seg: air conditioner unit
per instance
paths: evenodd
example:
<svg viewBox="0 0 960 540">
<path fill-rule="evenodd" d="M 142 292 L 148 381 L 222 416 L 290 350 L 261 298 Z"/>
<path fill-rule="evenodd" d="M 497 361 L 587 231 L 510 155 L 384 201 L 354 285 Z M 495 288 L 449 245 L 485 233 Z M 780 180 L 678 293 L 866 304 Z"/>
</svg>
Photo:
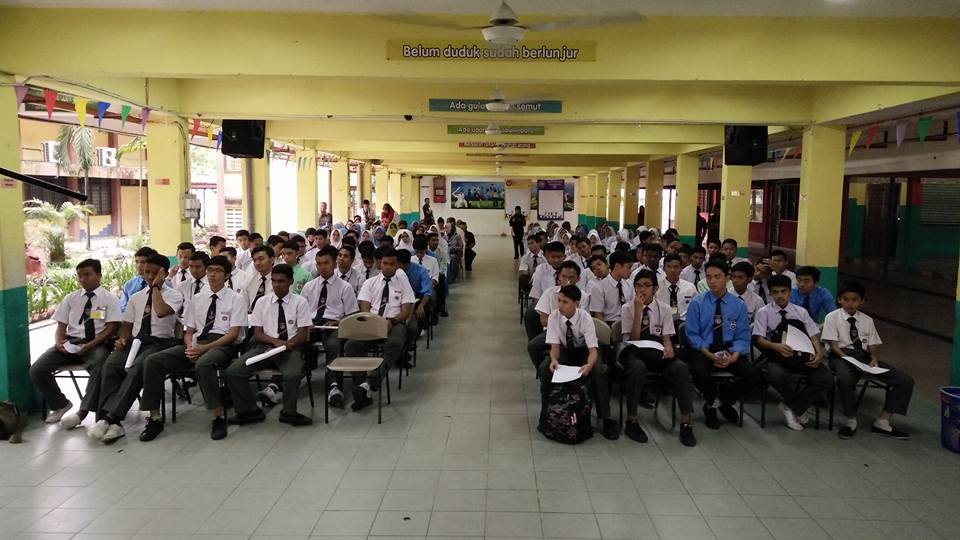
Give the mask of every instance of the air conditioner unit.
<svg viewBox="0 0 960 540">
<path fill-rule="evenodd" d="M 41 143 L 42 154 L 42 158 L 44 162 L 57 163 L 57 151 L 59 143 L 56 141 L 45 141 Z"/>
<path fill-rule="evenodd" d="M 117 167 L 116 149 L 108 147 L 101 147 L 96 149 L 97 159 L 98 166 L 109 167 Z"/>
</svg>

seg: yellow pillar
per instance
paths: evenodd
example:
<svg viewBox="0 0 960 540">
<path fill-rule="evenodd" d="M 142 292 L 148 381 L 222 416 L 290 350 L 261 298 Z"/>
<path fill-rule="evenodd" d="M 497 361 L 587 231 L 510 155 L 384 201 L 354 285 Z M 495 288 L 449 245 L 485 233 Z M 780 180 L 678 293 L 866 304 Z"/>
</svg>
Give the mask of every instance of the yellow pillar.
<svg viewBox="0 0 960 540">
<path fill-rule="evenodd" d="M 719 228 L 720 239 L 732 238 L 737 241 L 738 247 L 737 256 L 746 257 L 748 253 L 749 239 L 749 209 L 752 172 L 752 166 L 733 166 L 723 165 L 721 177 L 721 208 Z"/>
<path fill-rule="evenodd" d="M 350 199 L 349 164 L 349 160 L 342 158 L 332 164 L 331 181 L 331 191 L 332 207 L 331 212 L 334 223 L 339 222 L 344 222 L 348 219 L 352 218 L 352 210 L 350 207 Z"/>
<path fill-rule="evenodd" d="M 29 320 L 24 257 L 24 232 L 22 183 L 0 176 L 0 400 L 10 400 L 27 410 L 31 407 L 33 391 L 28 374 L 30 355 L 28 320 Z M 14 86 L 4 86 L 14 82 L 11 77 L 0 75 L 0 166 L 18 173 L 21 161 L 18 110 Z"/>
<path fill-rule="evenodd" d="M 641 169 L 640 165 L 628 165 L 624 171 L 624 196 L 623 200 L 624 212 L 624 222 L 623 226 L 631 230 L 636 230 L 639 224 L 637 223 L 639 200 L 640 178 Z"/>
<path fill-rule="evenodd" d="M 373 168 L 371 162 L 364 162 L 360 170 L 360 186 L 359 184 L 361 195 L 360 200 L 369 200 L 373 205 L 372 186 L 372 182 Z"/>
<path fill-rule="evenodd" d="M 582 224 L 590 229 L 592 225 L 590 207 L 591 195 L 590 197 L 591 180 L 591 176 L 580 176 L 577 180 L 577 198 L 578 224 Z"/>
<path fill-rule="evenodd" d="M 818 267 L 821 273 L 821 285 L 837 293 L 837 270 L 839 254 L 844 174 L 846 131 L 843 126 L 810 126 L 803 131 L 800 190 L 799 200 L 796 261 L 798 265 L 810 265 Z"/>
<path fill-rule="evenodd" d="M 297 229 L 302 231 L 310 227 L 316 227 L 318 223 L 318 175 L 316 158 L 317 154 L 316 149 L 305 149 L 297 152 L 296 156 L 298 165 L 297 178 Z"/>
<path fill-rule="evenodd" d="M 685 243 L 694 246 L 696 238 L 696 228 L 697 218 L 696 211 L 698 192 L 699 170 L 699 156 L 690 154 L 682 154 L 677 156 L 676 165 L 676 202 L 675 223 L 681 243 Z"/>
<path fill-rule="evenodd" d="M 401 175 L 401 200 L 400 219 L 406 221 L 408 226 L 419 218 L 419 176 L 413 176 L 405 173 Z"/>
<path fill-rule="evenodd" d="M 607 190 L 609 183 L 609 172 L 601 172 L 596 175 L 595 191 L 594 192 L 596 196 L 594 203 L 594 214 L 596 221 L 595 225 L 600 222 L 606 221 L 606 208 Z"/>
<path fill-rule="evenodd" d="M 609 180 L 607 189 L 606 212 L 606 220 L 611 223 L 615 230 L 619 230 L 620 226 L 622 177 L 622 171 L 618 170 L 612 170 L 609 174 Z"/>
<path fill-rule="evenodd" d="M 388 172 L 388 181 L 389 187 L 387 196 L 384 202 L 388 202 L 398 216 L 396 220 L 399 220 L 399 214 L 401 211 L 401 174 L 398 172 Z"/>
<path fill-rule="evenodd" d="M 650 228 L 662 229 L 662 197 L 664 178 L 664 163 L 661 159 L 657 161 L 649 161 L 647 164 L 647 170 L 645 190 L 645 210 L 644 225 Z"/>
<path fill-rule="evenodd" d="M 271 222 L 271 205 L 269 185 L 269 150 L 266 150 L 263 159 L 245 159 L 241 162 L 242 178 L 245 183 L 243 191 L 243 211 L 246 224 L 251 232 L 259 232 L 265 237 L 273 233 Z"/>
<path fill-rule="evenodd" d="M 150 218 L 150 245 L 164 255 L 171 256 L 176 255 L 176 247 L 179 243 L 192 240 L 191 221 L 182 217 L 181 195 L 189 191 L 188 144 L 184 136 L 187 132 L 187 127 L 181 120 L 150 124 L 147 129 L 147 137 L 149 152 L 147 164 L 148 174 L 148 211 Z"/>
</svg>

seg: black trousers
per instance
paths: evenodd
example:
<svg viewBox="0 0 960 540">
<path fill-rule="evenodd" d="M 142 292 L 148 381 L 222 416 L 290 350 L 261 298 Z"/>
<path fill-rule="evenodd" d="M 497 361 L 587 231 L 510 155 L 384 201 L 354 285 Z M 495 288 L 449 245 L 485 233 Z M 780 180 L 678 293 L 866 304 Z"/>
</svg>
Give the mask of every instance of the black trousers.
<svg viewBox="0 0 960 540">
<path fill-rule="evenodd" d="M 722 405 L 734 405 L 746 391 L 756 387 L 760 384 L 760 374 L 746 355 L 741 355 L 738 361 L 725 368 L 735 376 L 736 380 L 720 385 L 720 400 Z M 694 384 L 703 396 L 706 403 L 711 406 L 717 397 L 717 388 L 712 379 L 712 375 L 717 369 L 711 361 L 699 351 L 691 351 L 689 359 L 689 368 Z"/>
<path fill-rule="evenodd" d="M 811 368 L 793 361 L 782 362 L 779 355 L 770 354 L 766 365 L 768 381 L 781 396 L 786 404 L 795 414 L 800 415 L 816 403 L 818 399 L 828 391 L 834 383 L 834 376 L 823 362 L 816 368 Z M 801 377 L 806 377 L 806 384 L 796 385 Z"/>
<path fill-rule="evenodd" d="M 475 251 L 471 248 L 467 248 L 465 251 L 465 258 L 464 263 L 465 267 L 465 271 L 472 271 L 472 266 L 475 259 L 477 255 Z"/>
<path fill-rule="evenodd" d="M 610 418 L 609 387 L 606 375 L 606 366 L 601 354 L 594 367 L 587 376 L 587 381 L 592 398 L 596 407 L 598 417 L 603 420 Z M 561 347 L 558 361 L 560 365 L 575 366 L 584 366 L 589 352 L 586 347 L 574 348 Z M 551 384 L 552 374 L 549 368 L 551 359 L 547 358 L 540 363 L 538 369 L 541 387 L 541 397 L 542 409 L 545 405 Z"/>
<path fill-rule="evenodd" d="M 534 307 L 529 307 L 525 312 L 523 318 L 523 322 L 528 341 L 531 340 L 538 335 L 545 332 L 540 320 L 540 315 Z M 535 306 L 536 302 L 531 299 L 531 304 Z"/>
<path fill-rule="evenodd" d="M 687 364 L 675 358 L 671 359 L 664 359 L 662 351 L 651 349 L 643 349 L 630 345 L 621 352 L 619 358 L 624 370 L 625 383 L 624 387 L 627 398 L 627 416 L 632 417 L 637 415 L 639 399 L 645 385 L 648 371 L 657 371 L 663 374 L 669 381 L 680 410 L 681 414 L 689 414 L 693 412 L 692 398 L 692 390 L 689 370 Z"/>
<path fill-rule="evenodd" d="M 514 259 L 517 259 L 524 254 L 524 239 L 523 234 L 518 235 L 514 234 L 512 237 L 513 241 Z"/>
<path fill-rule="evenodd" d="M 869 376 L 888 385 L 888 389 L 885 399 L 883 410 L 896 414 L 906 415 L 914 388 L 914 381 L 911 376 L 881 361 L 880 366 L 891 370 L 882 374 Z M 856 406 L 855 387 L 864 374 L 841 358 L 831 355 L 830 362 L 830 367 L 836 377 L 837 389 L 844 415 L 848 417 L 856 416 Z M 869 359 L 866 353 L 858 353 L 854 352 L 849 354 L 859 360 L 869 364 Z"/>
</svg>

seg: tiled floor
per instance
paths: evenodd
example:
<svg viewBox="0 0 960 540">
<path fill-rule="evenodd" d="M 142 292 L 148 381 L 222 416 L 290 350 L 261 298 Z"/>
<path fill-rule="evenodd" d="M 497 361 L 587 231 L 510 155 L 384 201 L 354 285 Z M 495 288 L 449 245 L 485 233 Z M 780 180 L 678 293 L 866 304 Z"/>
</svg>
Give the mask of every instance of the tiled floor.
<svg viewBox="0 0 960 540">
<path fill-rule="evenodd" d="M 911 442 L 893 442 L 862 433 L 853 441 L 839 441 L 834 430 L 791 432 L 774 419 L 765 431 L 748 418 L 743 429 L 729 426 L 715 432 L 697 426 L 699 446 L 686 449 L 645 410 L 644 420 L 653 440 L 644 446 L 622 439 L 611 443 L 598 436 L 575 448 L 549 442 L 536 432 L 537 388 L 524 348 L 507 239 L 481 238 L 482 251 L 472 278 L 454 289 L 449 319 L 444 319 L 431 350 L 422 349 L 418 365 L 377 426 L 375 410 L 337 415 L 330 425 L 322 424 L 322 409 L 314 412 L 318 425 L 296 429 L 277 423 L 275 410 L 264 424 L 233 429 L 226 441 L 210 441 L 204 412 L 185 405 L 181 419 L 152 444 L 139 443 L 135 436 L 142 424 L 129 420 L 131 437 L 108 447 L 89 440 L 82 431 L 66 433 L 34 422 L 24 445 L 0 445 L 0 538 L 333 538 L 396 537 L 752 539 L 889 538 L 956 538 L 960 527 L 960 457 L 939 448 L 937 407 L 918 397 L 906 426 L 916 435 Z M 868 397 L 863 411 L 876 411 L 876 403 Z"/>
</svg>

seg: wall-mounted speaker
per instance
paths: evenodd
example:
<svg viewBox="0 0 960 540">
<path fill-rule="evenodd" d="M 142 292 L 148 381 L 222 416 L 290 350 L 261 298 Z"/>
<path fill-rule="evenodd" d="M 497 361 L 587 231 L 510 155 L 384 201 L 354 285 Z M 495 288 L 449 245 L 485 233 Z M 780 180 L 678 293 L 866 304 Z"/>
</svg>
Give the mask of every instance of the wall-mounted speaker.
<svg viewBox="0 0 960 540">
<path fill-rule="evenodd" d="M 225 155 L 238 158 L 249 158 L 260 159 L 264 157 L 265 134 L 265 120 L 224 120 L 222 126 L 221 152 Z"/>
<path fill-rule="evenodd" d="M 753 166 L 767 161 L 767 140 L 768 130 L 766 126 L 725 126 L 724 155 L 724 165 L 740 165 Z"/>
</svg>

